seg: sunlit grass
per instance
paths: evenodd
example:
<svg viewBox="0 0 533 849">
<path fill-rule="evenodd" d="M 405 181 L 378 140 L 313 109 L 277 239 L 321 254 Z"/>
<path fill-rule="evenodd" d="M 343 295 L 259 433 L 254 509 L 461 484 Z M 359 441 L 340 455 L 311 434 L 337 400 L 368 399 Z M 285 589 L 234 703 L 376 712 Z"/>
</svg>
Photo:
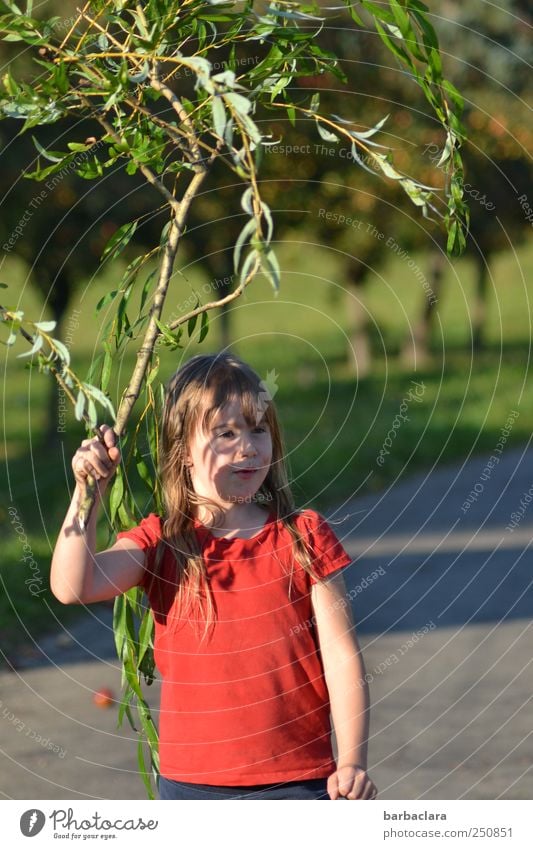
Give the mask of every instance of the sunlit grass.
<svg viewBox="0 0 533 849">
<path fill-rule="evenodd" d="M 346 316 L 346 288 L 341 265 L 336 254 L 295 241 L 286 243 L 279 253 L 283 273 L 281 291 L 276 298 L 266 280 L 259 278 L 231 308 L 233 349 L 252 364 L 263 378 L 275 374 L 278 387 L 275 398 L 282 422 L 296 501 L 326 511 L 363 491 L 374 490 L 435 463 L 448 463 L 475 453 L 492 452 L 510 411 L 520 411 L 509 437 L 509 445 L 529 439 L 533 423 L 533 397 L 526 391 L 531 339 L 529 292 L 525 283 L 533 272 L 533 247 L 499 256 L 493 264 L 487 323 L 487 347 L 480 353 L 472 353 L 470 320 L 475 286 L 474 266 L 467 258 L 449 266 L 437 304 L 430 362 L 407 368 L 397 356 L 410 336 L 414 317 L 424 306 L 424 292 L 405 262 L 391 257 L 378 274 L 373 275 L 363 293 L 371 331 L 374 360 L 371 376 L 358 379 L 348 345 L 349 329 Z M 85 433 L 70 414 L 60 450 L 50 451 L 42 443 L 50 379 L 26 368 L 15 356 L 25 349 L 21 339 L 2 361 L 4 437 L 2 441 L 4 498 L 0 510 L 3 539 L 2 573 L 7 590 L 0 606 L 4 634 L 22 634 L 19 618 L 37 631 L 50 622 L 50 593 L 34 599 L 24 586 L 16 541 L 9 523 L 7 508 L 14 505 L 22 516 L 43 576 L 47 575 L 51 551 L 68 503 L 71 483 L 70 457 Z M 78 325 L 73 332 L 70 346 L 74 369 L 84 376 L 101 347 L 106 314 L 95 317 L 95 304 L 121 277 L 118 269 L 82 287 L 67 314 L 64 333 L 75 309 Z M 2 268 L 2 280 L 10 285 L 2 294 L 4 301 L 38 320 L 47 313 L 25 280 L 24 268 L 12 261 Z M 161 348 L 161 377 L 166 380 L 184 357 L 221 348 L 221 321 L 212 315 L 209 335 L 201 347 L 185 337 L 186 349 L 172 353 Z M 203 299 L 209 283 L 196 266 L 177 276 L 168 300 L 167 317 L 196 290 Z M 386 461 L 380 466 L 376 459 L 414 382 L 424 386 L 420 401 L 410 400 L 405 418 L 397 429 Z M 136 351 L 133 343 L 116 367 L 110 389 L 116 404 L 132 369 Z M 105 516 L 100 526 L 100 545 L 109 540 Z M 412 259 L 424 270 L 427 258 L 418 255 Z"/>
</svg>

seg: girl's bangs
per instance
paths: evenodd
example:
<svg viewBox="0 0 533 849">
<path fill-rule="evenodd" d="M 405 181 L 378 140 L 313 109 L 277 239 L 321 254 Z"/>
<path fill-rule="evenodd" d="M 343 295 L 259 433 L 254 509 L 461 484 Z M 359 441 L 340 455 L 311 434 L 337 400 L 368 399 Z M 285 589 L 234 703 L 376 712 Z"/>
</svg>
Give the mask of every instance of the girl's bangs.
<svg viewBox="0 0 533 849">
<path fill-rule="evenodd" d="M 250 427 L 254 426 L 259 423 L 267 411 L 268 405 L 261 402 L 259 381 L 234 368 L 220 370 L 208 377 L 204 385 L 206 397 L 203 412 L 199 412 L 199 420 L 203 430 L 208 430 L 215 416 L 219 413 L 230 403 L 235 401 L 240 405 L 245 420 Z"/>
</svg>

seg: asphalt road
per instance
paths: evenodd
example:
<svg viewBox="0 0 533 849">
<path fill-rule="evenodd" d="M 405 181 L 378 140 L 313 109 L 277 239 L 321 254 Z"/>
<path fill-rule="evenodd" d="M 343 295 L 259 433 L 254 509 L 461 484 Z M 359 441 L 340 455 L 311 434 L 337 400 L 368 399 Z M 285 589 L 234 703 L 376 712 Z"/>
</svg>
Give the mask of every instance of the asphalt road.
<svg viewBox="0 0 533 849">
<path fill-rule="evenodd" d="M 487 473 L 487 456 L 411 478 L 378 495 L 359 498 L 327 515 L 355 562 L 344 572 L 365 657 L 372 699 L 370 753 L 370 770 L 383 799 L 529 799 L 533 797 L 531 683 L 533 601 L 530 546 L 533 535 L 533 504 L 523 497 L 532 488 L 533 451 L 504 451 L 498 464 Z M 146 799 L 144 787 L 137 773 L 137 741 L 128 725 L 118 731 L 116 703 L 105 710 L 94 705 L 93 694 L 105 686 L 120 695 L 120 669 L 114 653 L 110 606 L 96 605 L 87 610 L 71 630 L 52 633 L 20 659 L 16 669 L 0 674 L 0 792 L 5 799 Z M 156 719 L 159 693 L 157 684 L 150 699 Z"/>
</svg>

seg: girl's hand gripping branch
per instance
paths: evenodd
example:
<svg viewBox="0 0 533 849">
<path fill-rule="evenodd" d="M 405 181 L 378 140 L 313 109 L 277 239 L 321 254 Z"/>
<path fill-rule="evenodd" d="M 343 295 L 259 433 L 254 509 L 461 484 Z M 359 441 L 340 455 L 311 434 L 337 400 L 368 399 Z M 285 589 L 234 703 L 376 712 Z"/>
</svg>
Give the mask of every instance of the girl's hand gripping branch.
<svg viewBox="0 0 533 849">
<path fill-rule="evenodd" d="M 144 552 L 131 540 L 118 540 L 112 547 L 101 552 L 96 552 L 96 532 L 97 510 L 93 510 L 86 525 L 82 527 L 78 517 L 91 480 L 95 481 L 97 504 L 116 470 L 121 458 L 114 431 L 106 424 L 100 427 L 101 436 L 84 440 L 72 459 L 72 467 L 76 483 L 76 488 L 53 552 L 50 580 L 52 592 L 63 603 L 86 604 L 112 598 L 139 584 L 144 574 Z"/>
<path fill-rule="evenodd" d="M 96 480 L 99 491 L 103 492 L 116 470 L 121 460 L 120 451 L 116 444 L 116 436 L 112 428 L 107 425 L 101 425 L 100 430 L 102 436 L 83 440 L 81 445 L 74 455 L 72 462 L 73 473 L 82 495 L 86 495 L 87 479 L 90 475 Z"/>
</svg>

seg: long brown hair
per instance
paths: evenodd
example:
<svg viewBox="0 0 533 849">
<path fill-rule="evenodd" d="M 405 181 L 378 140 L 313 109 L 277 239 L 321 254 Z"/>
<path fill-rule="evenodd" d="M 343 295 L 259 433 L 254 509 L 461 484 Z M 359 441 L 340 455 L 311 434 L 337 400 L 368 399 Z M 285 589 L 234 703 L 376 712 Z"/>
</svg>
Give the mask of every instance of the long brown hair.
<svg viewBox="0 0 533 849">
<path fill-rule="evenodd" d="M 227 352 L 194 356 L 179 368 L 168 383 L 162 421 L 159 468 L 165 514 L 162 525 L 162 538 L 158 548 L 154 572 L 158 571 L 165 548 L 172 548 L 177 566 L 177 608 L 180 618 L 204 619 L 206 630 L 215 617 L 215 610 L 199 542 L 194 529 L 195 509 L 200 503 L 212 513 L 213 525 L 219 525 L 225 516 L 217 505 L 194 491 L 185 459 L 192 437 L 198 428 L 206 429 L 216 413 L 233 400 L 239 401 L 246 422 L 252 427 L 262 416 L 270 431 L 272 442 L 272 461 L 265 479 L 255 498 L 258 503 L 267 502 L 276 520 L 281 521 L 292 537 L 294 558 L 306 572 L 315 577 L 310 554 L 295 524 L 296 510 L 288 481 L 281 428 L 272 398 L 256 372 L 236 355 Z"/>
</svg>

